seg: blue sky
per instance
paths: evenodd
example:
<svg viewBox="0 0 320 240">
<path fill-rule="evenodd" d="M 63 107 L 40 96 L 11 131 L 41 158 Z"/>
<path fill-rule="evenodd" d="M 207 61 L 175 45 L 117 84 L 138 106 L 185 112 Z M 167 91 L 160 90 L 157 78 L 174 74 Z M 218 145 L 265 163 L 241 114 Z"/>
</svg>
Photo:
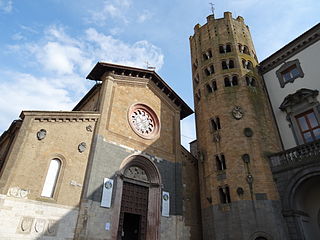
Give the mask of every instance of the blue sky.
<svg viewBox="0 0 320 240">
<path fill-rule="evenodd" d="M 211 13 L 209 1 L 189 0 L 180 1 L 174 0 L 151 1 L 141 0 L 76 0 L 0 0 L 0 125 L 0 134 L 9 127 L 10 123 L 19 116 L 21 110 L 70 110 L 93 84 L 85 78 L 97 61 L 104 61 L 146 68 L 146 62 L 155 67 L 161 77 L 193 108 L 189 44 L 189 36 L 193 34 L 193 28 L 196 23 L 205 24 L 206 16 Z M 276 0 L 222 0 L 214 2 L 216 19 L 222 17 L 224 11 L 231 11 L 234 17 L 243 16 L 247 25 L 249 25 L 259 60 L 262 60 L 319 22 L 320 1 L 314 0 Z M 185 146 L 194 138 L 193 115 L 182 122 L 182 141 Z"/>
</svg>

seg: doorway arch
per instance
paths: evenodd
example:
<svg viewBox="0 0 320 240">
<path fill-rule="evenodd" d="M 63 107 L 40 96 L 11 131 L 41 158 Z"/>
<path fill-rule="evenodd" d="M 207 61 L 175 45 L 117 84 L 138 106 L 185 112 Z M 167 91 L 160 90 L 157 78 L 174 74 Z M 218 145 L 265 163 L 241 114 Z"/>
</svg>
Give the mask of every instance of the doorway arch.
<svg viewBox="0 0 320 240">
<path fill-rule="evenodd" d="M 137 231 L 139 236 L 139 237 L 133 239 L 141 240 L 150 239 L 159 240 L 160 212 L 161 188 L 161 177 L 157 167 L 148 157 L 141 155 L 132 155 L 122 161 L 116 176 L 117 178 L 117 183 L 115 199 L 115 205 L 114 224 L 117 224 L 117 230 L 113 232 L 113 239 L 125 239 L 125 230 L 127 235 Z M 126 223 L 128 227 L 130 221 L 135 222 L 139 221 L 139 230 L 127 228 Z"/>
<path fill-rule="evenodd" d="M 320 227 L 319 223 L 320 211 L 320 191 L 319 187 L 320 181 L 320 166 L 311 166 L 310 167 L 302 169 L 295 174 L 291 179 L 288 185 L 288 187 L 283 200 L 283 205 L 284 209 L 293 213 L 286 218 L 290 218 L 294 221 L 296 233 L 293 233 L 302 239 L 308 239 L 313 240 L 320 239 Z"/>
</svg>

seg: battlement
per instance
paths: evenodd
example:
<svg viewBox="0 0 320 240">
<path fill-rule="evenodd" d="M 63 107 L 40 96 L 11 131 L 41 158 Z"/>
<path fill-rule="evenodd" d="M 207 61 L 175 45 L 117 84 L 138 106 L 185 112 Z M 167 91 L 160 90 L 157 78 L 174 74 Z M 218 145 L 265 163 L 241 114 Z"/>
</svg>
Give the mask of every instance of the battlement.
<svg viewBox="0 0 320 240">
<path fill-rule="evenodd" d="M 218 22 L 223 22 L 227 21 L 229 22 L 236 21 L 244 24 L 244 18 L 241 16 L 236 17 L 238 18 L 233 18 L 232 15 L 232 13 L 227 11 L 228 12 L 224 12 L 224 14 L 223 18 L 218 18 L 216 19 L 214 14 L 208 15 L 206 19 L 207 19 L 207 23 L 202 26 L 200 23 L 196 24 L 194 28 L 194 32 L 196 32 L 201 28 L 205 26 L 209 23 L 215 22 L 213 23 L 218 24 L 220 23 Z"/>
</svg>

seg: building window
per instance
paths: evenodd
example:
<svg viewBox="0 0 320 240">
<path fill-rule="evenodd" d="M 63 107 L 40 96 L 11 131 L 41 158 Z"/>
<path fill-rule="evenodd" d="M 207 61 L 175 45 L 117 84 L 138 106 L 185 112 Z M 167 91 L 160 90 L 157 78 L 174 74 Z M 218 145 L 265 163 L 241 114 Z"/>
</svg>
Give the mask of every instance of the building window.
<svg viewBox="0 0 320 240">
<path fill-rule="evenodd" d="M 203 59 L 206 60 L 207 60 L 213 57 L 212 52 L 210 49 L 208 50 L 204 53 L 203 54 Z"/>
<path fill-rule="evenodd" d="M 235 67 L 234 62 L 233 60 L 223 60 L 222 63 L 222 68 L 223 70 L 227 69 L 231 69 Z"/>
<path fill-rule="evenodd" d="M 212 118 L 211 121 L 212 130 L 215 131 L 219 130 L 220 129 L 221 129 L 220 121 L 219 117 L 214 117 L 216 118 Z"/>
<path fill-rule="evenodd" d="M 216 167 L 218 171 L 225 170 L 226 168 L 225 158 L 224 154 L 219 154 L 221 155 L 217 155 L 215 156 L 216 160 Z"/>
<path fill-rule="evenodd" d="M 293 83 L 295 79 L 304 77 L 304 74 L 301 67 L 300 63 L 298 59 L 292 61 L 284 63 L 276 72 L 276 74 L 279 80 L 280 84 L 280 85 L 282 88 L 288 83 Z"/>
<path fill-rule="evenodd" d="M 239 85 L 238 84 L 238 78 L 235 74 L 231 79 L 229 77 L 225 77 L 224 80 L 225 87 L 230 87 Z"/>
<path fill-rule="evenodd" d="M 246 82 L 247 86 L 256 87 L 256 82 L 255 78 L 248 76 L 246 76 Z"/>
<path fill-rule="evenodd" d="M 250 70 L 253 70 L 253 66 L 252 62 L 248 60 L 242 59 L 242 62 L 243 68 Z"/>
<path fill-rule="evenodd" d="M 286 119 L 289 123 L 289 125 L 292 130 L 293 135 L 296 141 L 297 145 L 304 144 L 315 140 L 320 138 L 320 128 L 319 124 L 320 116 L 320 105 L 317 99 L 319 92 L 318 90 L 314 90 L 302 88 L 294 93 L 287 96 L 282 103 L 279 108 L 283 111 L 287 113 Z"/>
<path fill-rule="evenodd" d="M 205 74 L 208 76 L 211 76 L 209 75 L 214 74 L 214 69 L 213 65 L 210 65 L 210 66 L 204 69 Z"/>
<path fill-rule="evenodd" d="M 52 198 L 53 197 L 60 171 L 61 167 L 61 161 L 58 159 L 52 159 L 50 162 L 50 163 L 46 177 L 42 191 L 41 196 L 44 197 Z"/>
<path fill-rule="evenodd" d="M 225 187 L 219 187 L 219 191 L 220 201 L 222 204 L 230 203 L 231 201 L 229 187 L 227 186 L 223 186 Z"/>
<path fill-rule="evenodd" d="M 239 52 L 245 54 L 250 55 L 250 53 L 249 48 L 245 45 L 240 44 L 238 45 L 239 47 Z"/>
<path fill-rule="evenodd" d="M 207 93 L 211 93 L 217 90 L 217 88 L 216 81 L 214 80 L 210 83 L 206 84 Z"/>
<path fill-rule="evenodd" d="M 320 139 L 320 126 L 315 114 L 313 110 L 309 110 L 309 111 L 303 113 L 296 116 L 295 117 L 298 124 L 301 135 L 305 143 L 311 142 L 316 140 L 319 139 Z"/>
<path fill-rule="evenodd" d="M 232 51 L 231 46 L 231 44 L 226 44 L 224 45 L 220 45 L 219 48 L 219 52 L 220 54 L 224 54 Z"/>
<path fill-rule="evenodd" d="M 195 95 L 197 102 L 199 102 L 201 98 L 201 92 L 199 88 Z"/>
</svg>

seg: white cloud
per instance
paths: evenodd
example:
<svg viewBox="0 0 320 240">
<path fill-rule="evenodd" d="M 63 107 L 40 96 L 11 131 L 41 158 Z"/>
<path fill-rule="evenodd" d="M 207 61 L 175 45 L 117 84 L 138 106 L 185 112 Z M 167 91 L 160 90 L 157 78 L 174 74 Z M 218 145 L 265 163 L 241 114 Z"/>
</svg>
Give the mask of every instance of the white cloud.
<svg viewBox="0 0 320 240">
<path fill-rule="evenodd" d="M 93 11 L 89 11 L 90 16 L 88 20 L 90 24 L 91 23 L 94 23 L 98 25 L 102 26 L 106 24 L 107 20 L 112 19 L 119 20 L 123 23 L 128 24 L 129 22 L 127 15 L 128 9 L 129 9 L 131 5 L 131 1 L 129 0 L 113 0 L 109 1 L 104 1 L 103 6 L 98 10 Z"/>
<path fill-rule="evenodd" d="M 11 0 L 0 0 L 0 10 L 5 11 L 3 12 L 10 13 L 12 11 L 13 7 L 13 1 Z"/>
<path fill-rule="evenodd" d="M 145 21 L 150 19 L 152 16 L 151 12 L 147 10 L 144 10 L 138 17 L 138 22 L 141 23 L 145 22 Z"/>
<path fill-rule="evenodd" d="M 16 41 L 19 41 L 24 39 L 24 36 L 19 32 L 17 33 L 16 33 L 12 35 L 12 39 Z"/>
<path fill-rule="evenodd" d="M 22 110 L 71 110 L 75 103 L 75 102 L 69 94 L 67 90 L 54 84 L 56 79 L 41 78 L 37 78 L 30 74 L 15 72 L 1 71 L 0 88 L 1 92 L 0 105 L 0 132 L 9 127 L 11 121 L 17 118 Z"/>
<path fill-rule="evenodd" d="M 18 117 L 21 110 L 29 109 L 38 110 L 70 110 L 75 104 L 76 100 L 80 99 L 88 89 L 89 82 L 85 78 L 93 66 L 98 61 L 103 61 L 139 67 L 145 67 L 145 62 L 147 61 L 159 70 L 163 64 L 164 57 L 159 48 L 153 45 L 146 40 L 138 41 L 132 44 L 127 43 L 108 35 L 103 34 L 92 28 L 86 30 L 84 34 L 79 37 L 70 37 L 63 28 L 55 26 L 49 26 L 40 39 L 22 44 L 11 45 L 5 50 L 14 54 L 24 63 L 30 64 L 32 67 L 29 73 L 23 73 L 23 71 L 13 70 L 10 72 L 1 71 L 0 82 L 0 91 L 2 94 L 0 100 L 0 130 L 4 130 L 14 118 Z"/>
<path fill-rule="evenodd" d="M 88 41 L 90 41 L 94 46 L 94 55 L 103 61 L 110 62 L 144 68 L 148 61 L 150 65 L 155 66 L 158 71 L 162 66 L 164 61 L 164 57 L 160 49 L 152 44 L 145 40 L 139 41 L 131 45 L 126 43 L 111 36 L 106 35 L 98 33 L 95 29 L 91 28 L 86 31 Z"/>
</svg>

